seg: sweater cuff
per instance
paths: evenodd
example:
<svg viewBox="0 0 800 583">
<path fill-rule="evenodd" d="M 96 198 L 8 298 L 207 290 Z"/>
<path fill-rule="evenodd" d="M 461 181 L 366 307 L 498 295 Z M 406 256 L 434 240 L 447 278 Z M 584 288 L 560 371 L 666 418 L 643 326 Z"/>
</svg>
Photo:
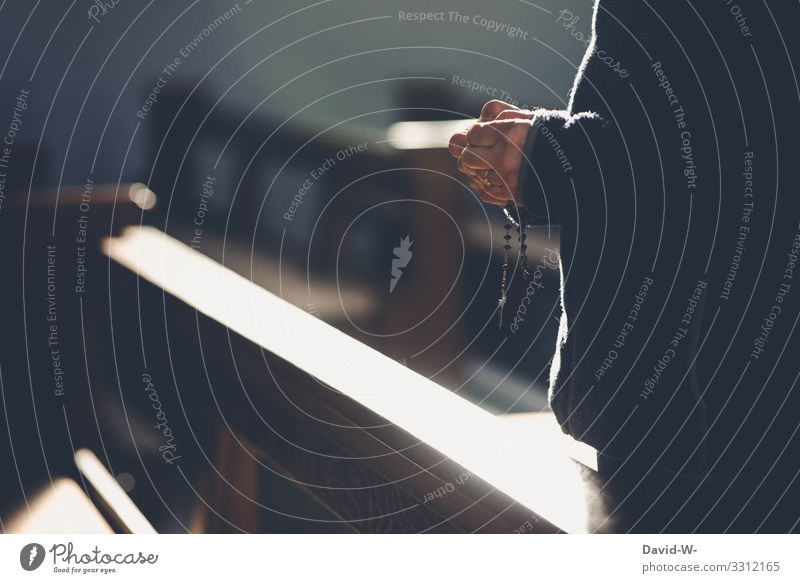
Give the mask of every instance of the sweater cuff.
<svg viewBox="0 0 800 583">
<path fill-rule="evenodd" d="M 591 170 L 587 167 L 586 136 L 581 136 L 592 127 L 605 125 L 605 120 L 592 113 L 570 114 L 565 111 L 538 109 L 527 139 L 520 174 L 520 192 L 521 204 L 528 210 L 535 225 L 554 224 L 563 225 L 565 214 L 569 214 L 568 205 L 574 194 L 572 190 L 573 164 L 585 173 Z"/>
<path fill-rule="evenodd" d="M 564 119 L 537 115 L 530 128 L 523 150 L 523 157 L 519 176 L 520 192 L 520 204 L 525 210 L 531 226 L 537 225 L 560 224 L 560 208 L 559 200 L 553 196 L 548 196 L 552 191 L 549 177 L 552 173 L 550 167 L 554 162 L 545 147 L 552 140 L 554 135 L 560 134 L 564 124 Z"/>
</svg>

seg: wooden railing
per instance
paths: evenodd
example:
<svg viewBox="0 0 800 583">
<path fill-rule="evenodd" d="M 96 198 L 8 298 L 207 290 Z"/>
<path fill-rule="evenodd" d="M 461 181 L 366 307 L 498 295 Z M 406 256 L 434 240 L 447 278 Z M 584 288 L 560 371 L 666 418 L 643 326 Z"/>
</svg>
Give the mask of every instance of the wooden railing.
<svg viewBox="0 0 800 583">
<path fill-rule="evenodd" d="M 562 435 L 549 413 L 496 417 L 314 317 L 152 227 L 132 227 L 102 242 L 102 251 L 111 260 L 108 296 L 115 337 L 128 336 L 131 347 L 140 347 L 150 377 L 174 386 L 182 416 L 207 433 L 217 452 L 210 464 L 217 476 L 201 487 L 206 509 L 194 525 L 197 530 L 254 530 L 253 508 L 262 502 L 254 476 L 263 464 L 291 480 L 350 529 L 371 532 L 580 532 L 595 529 L 605 521 L 593 470 L 593 450 Z"/>
</svg>

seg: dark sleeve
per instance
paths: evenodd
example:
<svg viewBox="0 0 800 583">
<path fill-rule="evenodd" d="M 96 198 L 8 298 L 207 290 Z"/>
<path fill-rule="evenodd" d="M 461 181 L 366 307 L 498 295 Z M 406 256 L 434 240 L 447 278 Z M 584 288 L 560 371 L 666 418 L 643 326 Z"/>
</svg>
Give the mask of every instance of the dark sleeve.
<svg viewBox="0 0 800 583">
<path fill-rule="evenodd" d="M 591 171 L 600 163 L 591 145 L 592 141 L 603 141 L 609 121 L 594 112 L 583 112 L 572 114 L 565 110 L 538 110 L 525 145 L 520 177 L 522 205 L 527 211 L 532 225 L 561 225 L 568 207 L 573 206 L 568 202 L 574 195 L 574 178 L 578 168 L 583 182 L 591 181 L 596 173 Z"/>
<path fill-rule="evenodd" d="M 686 108 L 696 102 L 688 86 L 677 82 L 686 78 L 685 56 L 646 3 L 628 0 L 602 0 L 596 6 L 592 30 L 594 35 L 578 73 L 567 109 L 560 111 L 537 110 L 532 124 L 521 183 L 521 199 L 534 224 L 558 224 L 562 273 L 562 316 L 557 353 L 551 368 L 550 404 L 564 431 L 608 453 L 618 454 L 649 430 L 651 421 L 669 406 L 669 414 L 662 417 L 671 421 L 686 419 L 695 403 L 691 390 L 661 390 L 657 398 L 641 398 L 642 384 L 669 346 L 704 266 L 685 249 L 704 248 L 698 238 L 711 229 L 695 229 L 687 239 L 690 220 L 705 220 L 706 197 L 693 202 L 681 156 L 681 133 L 669 95 L 665 92 L 653 66 L 660 61 L 667 68 Z M 680 380 L 691 365 L 694 347 L 689 339 L 676 348 L 674 361 L 661 380 L 663 387 L 689 387 Z M 652 282 L 634 328 L 621 344 L 618 339 L 637 295 L 647 282 Z M 699 156 L 703 129 L 697 116 L 692 119 L 694 153 Z M 671 427 L 658 430 L 659 437 L 676 435 Z M 612 353 L 614 363 L 607 372 L 602 367 Z"/>
<path fill-rule="evenodd" d="M 601 0 L 595 3 L 591 26 L 592 36 L 573 83 L 568 106 L 565 110 L 535 110 L 536 115 L 526 143 L 520 177 L 521 191 L 521 204 L 532 217 L 531 224 L 553 224 L 575 229 L 581 218 L 575 214 L 580 211 L 596 220 L 601 213 L 605 219 L 623 219 L 625 204 L 632 203 L 633 187 L 633 172 L 630 164 L 632 144 L 626 142 L 618 122 L 631 122 L 631 114 L 639 108 L 630 87 L 634 77 L 647 75 L 645 57 L 635 39 L 647 37 L 649 25 L 642 16 L 645 5 L 640 2 Z M 610 214 L 609 204 L 619 207 Z M 633 149 L 641 151 L 641 145 L 633 145 Z"/>
</svg>

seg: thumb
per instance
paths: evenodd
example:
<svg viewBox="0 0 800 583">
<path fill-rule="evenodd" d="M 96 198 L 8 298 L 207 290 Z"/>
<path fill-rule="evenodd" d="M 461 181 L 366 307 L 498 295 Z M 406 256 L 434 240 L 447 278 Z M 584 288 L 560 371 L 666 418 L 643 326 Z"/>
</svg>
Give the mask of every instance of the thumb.
<svg viewBox="0 0 800 583">
<path fill-rule="evenodd" d="M 497 115 L 493 121 L 509 119 L 526 119 L 531 120 L 536 116 L 534 111 L 518 109 L 514 109 L 512 110 L 506 110 L 502 111 Z"/>
<path fill-rule="evenodd" d="M 494 120 L 501 112 L 509 110 L 519 110 L 515 106 L 499 100 L 490 100 L 483 107 L 478 121 L 485 122 Z"/>
</svg>

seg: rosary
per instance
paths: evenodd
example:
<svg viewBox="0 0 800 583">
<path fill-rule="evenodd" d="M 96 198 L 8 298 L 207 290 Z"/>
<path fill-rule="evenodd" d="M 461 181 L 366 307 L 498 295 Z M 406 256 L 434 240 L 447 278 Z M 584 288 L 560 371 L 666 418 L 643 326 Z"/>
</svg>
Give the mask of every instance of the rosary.
<svg viewBox="0 0 800 583">
<path fill-rule="evenodd" d="M 507 301 L 507 294 L 509 279 L 509 252 L 511 248 L 510 242 L 512 238 L 511 230 L 516 228 L 519 245 L 519 259 L 522 277 L 525 281 L 529 280 L 529 270 L 526 252 L 527 248 L 525 228 L 531 221 L 532 217 L 526 209 L 518 207 L 513 204 L 509 204 L 502 208 L 507 221 L 504 225 L 504 258 L 501 277 L 500 296 L 498 303 L 499 329 L 502 329 L 503 311 Z"/>
</svg>

